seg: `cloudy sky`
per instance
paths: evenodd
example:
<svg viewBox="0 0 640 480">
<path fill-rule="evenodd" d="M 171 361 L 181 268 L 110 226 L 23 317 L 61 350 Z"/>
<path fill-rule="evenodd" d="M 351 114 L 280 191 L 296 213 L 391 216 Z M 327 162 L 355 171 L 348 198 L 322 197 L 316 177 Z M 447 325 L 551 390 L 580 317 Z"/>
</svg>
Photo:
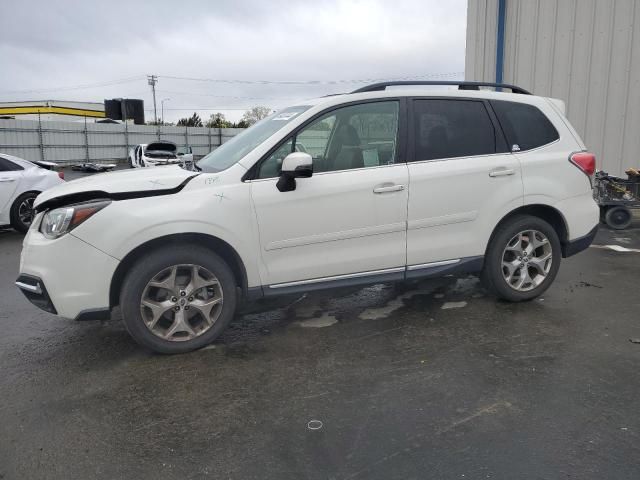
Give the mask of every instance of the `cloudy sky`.
<svg viewBox="0 0 640 480">
<path fill-rule="evenodd" d="M 231 119 L 239 119 L 246 108 L 257 105 L 279 108 L 310 97 L 352 90 L 367 83 L 367 79 L 463 79 L 466 18 L 466 0 L 372 0 L 368 1 L 320 0 L 151 1 L 147 2 L 121 1 L 1 0 L 0 8 L 0 101 L 57 99 L 101 102 L 104 98 L 143 98 L 148 121 L 153 118 L 151 91 L 145 76 L 152 74 L 158 75 L 157 93 L 159 117 L 161 99 L 165 99 L 165 119 L 169 122 L 196 111 L 204 118 L 217 111 L 222 111 Z"/>
</svg>

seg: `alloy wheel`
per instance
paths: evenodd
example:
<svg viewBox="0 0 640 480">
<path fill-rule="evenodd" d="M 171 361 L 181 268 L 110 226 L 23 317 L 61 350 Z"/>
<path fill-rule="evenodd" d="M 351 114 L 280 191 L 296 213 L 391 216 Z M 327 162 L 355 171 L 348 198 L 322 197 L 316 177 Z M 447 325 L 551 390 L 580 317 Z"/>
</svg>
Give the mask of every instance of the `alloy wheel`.
<svg viewBox="0 0 640 480">
<path fill-rule="evenodd" d="M 553 253 L 550 241 L 544 234 L 536 230 L 526 230 L 518 233 L 508 242 L 502 256 L 502 271 L 504 280 L 514 290 L 523 292 L 533 290 L 544 282 L 550 271 L 553 259 Z"/>
<path fill-rule="evenodd" d="M 155 335 L 165 340 L 172 341 L 187 341 L 199 336 L 209 330 L 219 318 L 222 311 L 223 293 L 221 285 L 216 276 L 204 267 L 193 264 L 180 264 L 163 269 L 148 282 L 143 291 L 140 304 L 140 311 L 146 327 Z"/>
<path fill-rule="evenodd" d="M 27 227 L 32 223 L 33 219 L 33 205 L 36 197 L 30 197 L 25 199 L 18 205 L 18 218 L 21 223 Z"/>
</svg>

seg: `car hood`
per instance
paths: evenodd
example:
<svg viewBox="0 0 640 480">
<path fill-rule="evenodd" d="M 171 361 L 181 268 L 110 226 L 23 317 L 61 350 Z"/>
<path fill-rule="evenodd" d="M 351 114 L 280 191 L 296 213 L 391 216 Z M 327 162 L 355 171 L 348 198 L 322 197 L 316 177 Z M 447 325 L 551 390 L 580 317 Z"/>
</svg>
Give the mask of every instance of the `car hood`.
<svg viewBox="0 0 640 480">
<path fill-rule="evenodd" d="M 188 171 L 176 166 L 171 166 L 158 169 L 130 169 L 98 174 L 67 182 L 45 191 L 38 196 L 34 204 L 37 210 L 100 198 L 124 199 L 176 193 L 192 178 L 198 175 L 198 172 Z"/>
</svg>

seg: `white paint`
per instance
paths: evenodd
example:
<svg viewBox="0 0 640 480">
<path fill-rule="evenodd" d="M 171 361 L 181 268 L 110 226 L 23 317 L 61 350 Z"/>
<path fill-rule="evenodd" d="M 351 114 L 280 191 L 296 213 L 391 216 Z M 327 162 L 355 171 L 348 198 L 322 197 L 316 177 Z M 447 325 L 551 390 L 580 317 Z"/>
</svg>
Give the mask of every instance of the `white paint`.
<svg viewBox="0 0 640 480">
<path fill-rule="evenodd" d="M 466 306 L 468 302 L 464 301 L 460 301 L 458 302 L 446 302 L 446 303 L 442 305 L 441 309 L 445 310 L 447 309 L 462 308 Z"/>
</svg>

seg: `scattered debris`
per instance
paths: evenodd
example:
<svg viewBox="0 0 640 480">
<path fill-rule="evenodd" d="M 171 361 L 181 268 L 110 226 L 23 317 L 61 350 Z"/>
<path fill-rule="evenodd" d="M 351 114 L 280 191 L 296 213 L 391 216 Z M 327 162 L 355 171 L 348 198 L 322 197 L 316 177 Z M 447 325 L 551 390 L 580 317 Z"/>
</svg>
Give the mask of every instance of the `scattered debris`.
<svg viewBox="0 0 640 480">
<path fill-rule="evenodd" d="M 462 308 L 466 306 L 468 302 L 464 301 L 460 301 L 458 302 L 446 302 L 446 303 L 442 305 L 441 309 L 445 310 L 447 309 Z"/>
<path fill-rule="evenodd" d="M 310 420 L 307 424 L 307 428 L 310 430 L 318 430 L 322 428 L 323 426 L 323 422 L 319 420 Z"/>
<path fill-rule="evenodd" d="M 602 289 L 603 287 L 599 285 L 598 285 L 583 281 L 581 281 L 576 284 L 576 287 L 591 287 L 598 288 Z"/>
<path fill-rule="evenodd" d="M 117 164 L 102 164 L 87 162 L 79 163 L 72 166 L 72 170 L 77 171 L 81 171 L 85 172 L 94 173 L 106 172 L 115 168 Z"/>
</svg>

